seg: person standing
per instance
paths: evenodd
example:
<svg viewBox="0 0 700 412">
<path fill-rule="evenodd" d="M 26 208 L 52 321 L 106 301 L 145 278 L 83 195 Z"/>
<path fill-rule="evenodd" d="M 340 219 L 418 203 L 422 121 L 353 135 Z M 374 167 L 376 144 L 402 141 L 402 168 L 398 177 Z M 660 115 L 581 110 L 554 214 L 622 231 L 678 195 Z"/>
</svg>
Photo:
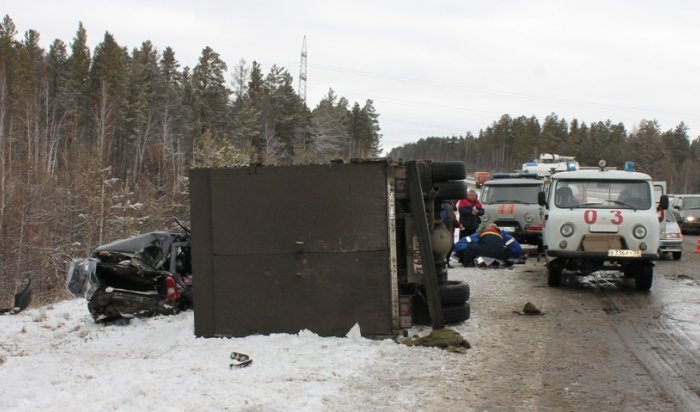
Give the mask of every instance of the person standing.
<svg viewBox="0 0 700 412">
<path fill-rule="evenodd" d="M 455 200 L 444 200 L 441 205 L 440 216 L 443 223 L 450 234 L 450 238 L 452 243 L 454 243 L 454 234 L 456 229 L 461 229 L 462 225 L 457 218 L 456 213 L 457 208 Z M 452 254 L 452 248 L 446 256 L 447 266 L 452 267 L 450 263 L 450 259 Z"/>
<path fill-rule="evenodd" d="M 467 198 L 460 200 L 457 206 L 459 213 L 459 221 L 462 227 L 459 237 L 461 238 L 469 236 L 476 232 L 481 222 L 480 217 L 484 214 L 484 210 L 483 206 L 477 198 L 477 194 L 475 190 L 469 190 L 468 193 Z"/>
</svg>

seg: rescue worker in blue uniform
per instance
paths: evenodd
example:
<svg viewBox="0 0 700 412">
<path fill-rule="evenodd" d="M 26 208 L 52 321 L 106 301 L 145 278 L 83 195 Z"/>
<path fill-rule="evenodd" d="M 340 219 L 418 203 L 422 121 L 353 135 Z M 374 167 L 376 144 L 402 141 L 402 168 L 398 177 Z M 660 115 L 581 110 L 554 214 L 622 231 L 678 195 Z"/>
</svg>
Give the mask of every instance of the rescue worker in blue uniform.
<svg viewBox="0 0 700 412">
<path fill-rule="evenodd" d="M 453 252 L 459 257 L 461 263 L 465 266 L 474 266 L 474 260 L 480 257 L 494 259 L 501 262 L 507 266 L 512 265 L 514 260 L 520 258 L 523 253 L 521 246 L 510 234 L 501 230 L 496 224 L 491 224 L 482 231 L 460 239 L 454 246 Z"/>
</svg>

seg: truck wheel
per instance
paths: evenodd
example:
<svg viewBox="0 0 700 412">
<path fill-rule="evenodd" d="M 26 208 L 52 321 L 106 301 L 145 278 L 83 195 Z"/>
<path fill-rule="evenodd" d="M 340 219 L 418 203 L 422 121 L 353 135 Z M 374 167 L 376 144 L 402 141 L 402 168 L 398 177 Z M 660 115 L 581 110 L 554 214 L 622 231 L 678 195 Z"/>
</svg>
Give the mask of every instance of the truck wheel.
<svg viewBox="0 0 700 412">
<path fill-rule="evenodd" d="M 557 260 L 549 261 L 548 268 L 548 286 L 553 287 L 557 287 L 561 286 L 562 278 L 563 264 Z"/>
<path fill-rule="evenodd" d="M 440 200 L 463 199 L 467 197 L 468 190 L 466 182 L 460 181 L 454 182 L 435 182 L 434 186 L 440 189 L 436 195 L 435 199 Z"/>
<path fill-rule="evenodd" d="M 462 180 L 466 178 L 466 168 L 464 162 L 455 161 L 450 162 L 433 162 L 431 175 L 434 182 L 441 182 L 453 180 Z"/>
<path fill-rule="evenodd" d="M 682 254 L 682 252 L 672 252 L 673 261 L 674 260 L 681 260 Z"/>
<path fill-rule="evenodd" d="M 470 290 L 469 286 L 466 282 L 458 281 L 447 281 L 439 286 L 439 292 L 441 301 L 443 305 L 460 304 L 470 299 Z"/>
<path fill-rule="evenodd" d="M 470 318 L 470 306 L 469 302 L 462 302 L 464 303 L 453 305 L 442 305 L 443 319 L 445 324 L 450 324 L 459 323 L 464 321 Z"/>
<path fill-rule="evenodd" d="M 640 266 L 636 275 L 635 282 L 636 289 L 640 291 L 649 291 L 652 285 L 653 279 L 653 265 L 649 264 L 644 264 Z"/>
</svg>

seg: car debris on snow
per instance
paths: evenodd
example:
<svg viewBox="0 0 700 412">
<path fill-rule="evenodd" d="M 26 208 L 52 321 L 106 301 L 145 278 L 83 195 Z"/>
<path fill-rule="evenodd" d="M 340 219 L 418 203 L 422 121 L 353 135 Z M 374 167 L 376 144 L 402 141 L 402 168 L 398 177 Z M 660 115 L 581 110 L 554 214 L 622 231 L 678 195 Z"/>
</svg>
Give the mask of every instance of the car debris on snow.
<svg viewBox="0 0 700 412">
<path fill-rule="evenodd" d="M 429 335 L 413 339 L 411 338 L 403 340 L 402 343 L 408 346 L 415 346 L 436 347 L 459 353 L 466 353 L 466 349 L 470 349 L 471 346 L 467 340 L 454 330 L 449 328 L 444 328 L 440 329 L 433 329 Z"/>
<path fill-rule="evenodd" d="M 521 315 L 543 315 L 543 312 L 532 303 L 528 301 L 524 306 L 522 310 L 523 311 L 513 311 Z"/>
</svg>

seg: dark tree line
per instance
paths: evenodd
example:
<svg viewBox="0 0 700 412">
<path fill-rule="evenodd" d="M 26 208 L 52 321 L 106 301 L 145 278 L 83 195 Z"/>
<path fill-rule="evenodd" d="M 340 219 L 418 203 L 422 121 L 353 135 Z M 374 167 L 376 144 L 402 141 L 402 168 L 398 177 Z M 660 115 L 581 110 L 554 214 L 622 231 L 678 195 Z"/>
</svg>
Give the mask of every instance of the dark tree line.
<svg viewBox="0 0 700 412">
<path fill-rule="evenodd" d="M 626 161 L 634 161 L 638 171 L 649 174 L 656 180 L 666 180 L 670 193 L 691 193 L 700 191 L 700 138 L 690 139 L 687 126 L 683 123 L 670 130 L 662 131 L 656 121 L 643 120 L 629 132 L 622 123 L 613 123 L 609 120 L 587 124 L 574 119 L 569 122 L 551 113 L 541 124 L 538 118 L 521 116 L 516 118 L 506 115 L 479 132 L 478 138 L 469 132 L 459 137 L 431 137 L 397 147 L 390 151 L 389 156 L 395 159 L 428 159 L 444 161 L 464 161 L 469 171 L 509 171 L 520 170 L 523 163 L 537 158 L 540 153 L 554 153 L 562 155 L 575 156 L 582 166 L 597 166 L 599 159 L 606 159 L 609 165 L 622 168 Z"/>
<path fill-rule="evenodd" d="M 292 88 L 292 76 L 283 68 L 275 65 L 265 74 L 258 63 L 237 62 L 227 83 L 228 66 L 214 50 L 205 46 L 195 67 L 182 67 L 170 46 L 161 51 L 148 40 L 130 51 L 107 32 L 92 52 L 87 45 L 87 34 L 81 22 L 70 44 L 56 38 L 47 51 L 39 47 L 40 33 L 29 29 L 21 39 L 11 18 L 6 15 L 0 25 L 0 287 L 2 300 L 10 297 L 19 282 L 31 278 L 39 302 L 53 299 L 61 295 L 69 258 L 88 255 L 95 246 L 115 239 L 171 226 L 173 216 L 188 219 L 187 170 L 194 166 L 232 166 L 253 163 L 276 164 L 299 164 L 357 157 L 375 157 L 381 152 L 378 116 L 370 99 L 361 105 L 335 95 L 333 90 L 311 111 Z"/>
</svg>

